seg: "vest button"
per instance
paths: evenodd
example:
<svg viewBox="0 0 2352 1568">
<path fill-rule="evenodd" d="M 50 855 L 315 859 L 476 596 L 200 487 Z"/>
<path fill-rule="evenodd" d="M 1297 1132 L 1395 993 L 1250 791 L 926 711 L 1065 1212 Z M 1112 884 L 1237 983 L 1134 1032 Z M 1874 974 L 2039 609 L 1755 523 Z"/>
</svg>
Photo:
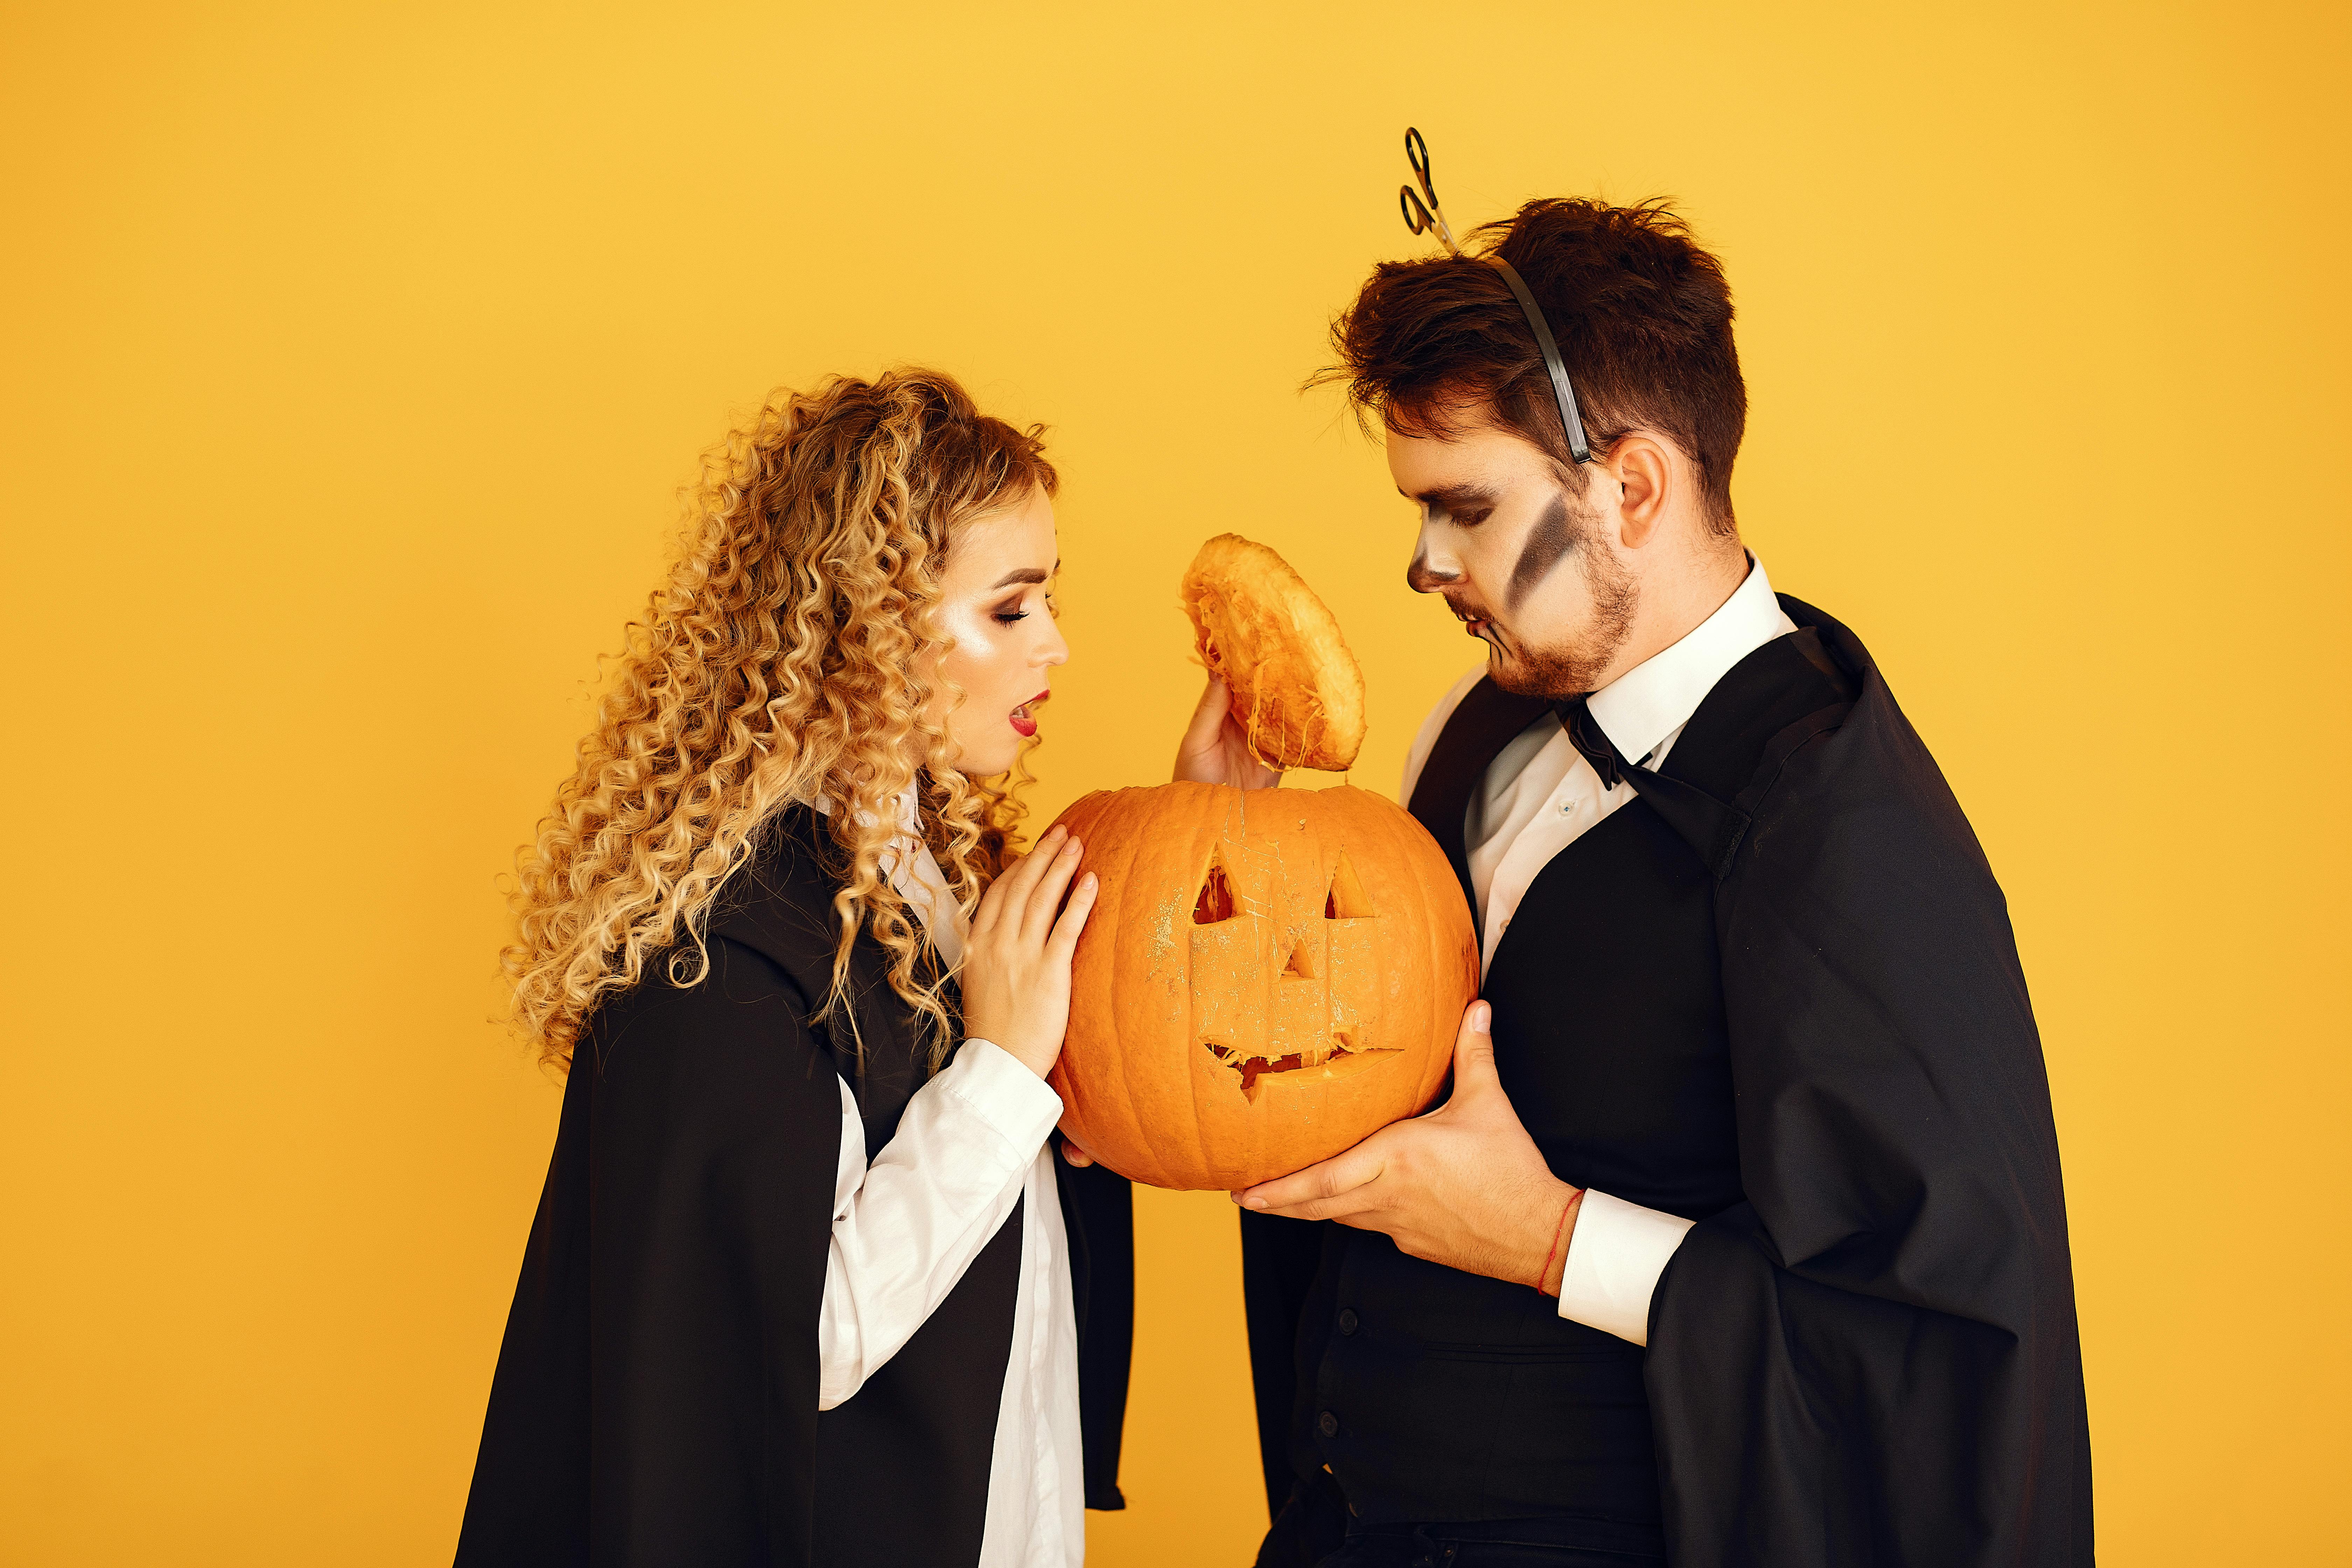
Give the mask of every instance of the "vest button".
<svg viewBox="0 0 2352 1568">
<path fill-rule="evenodd" d="M 1318 1427 L 1321 1435 L 1327 1438 L 1336 1437 L 1339 1429 L 1339 1422 L 1335 1414 L 1326 1410 L 1319 1416 Z"/>
<path fill-rule="evenodd" d="M 1351 1309 L 1343 1309 L 1339 1313 L 1337 1320 L 1339 1328 L 1343 1335 L 1353 1335 L 1358 1331 L 1360 1321 L 1356 1311 Z"/>
</svg>

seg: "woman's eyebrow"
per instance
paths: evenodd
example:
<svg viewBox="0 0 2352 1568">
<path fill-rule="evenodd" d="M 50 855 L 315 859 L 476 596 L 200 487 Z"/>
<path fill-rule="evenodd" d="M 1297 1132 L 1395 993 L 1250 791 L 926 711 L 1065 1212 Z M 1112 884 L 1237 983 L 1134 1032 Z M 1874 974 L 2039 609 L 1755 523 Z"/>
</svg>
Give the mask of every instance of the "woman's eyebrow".
<svg viewBox="0 0 2352 1568">
<path fill-rule="evenodd" d="M 1036 566 L 1019 566 L 988 585 L 988 593 L 995 593 L 996 588 L 1012 588 L 1014 583 L 1052 583 L 1055 572 L 1061 572 L 1061 562 L 1054 562 L 1054 572 L 1041 572 Z"/>
</svg>

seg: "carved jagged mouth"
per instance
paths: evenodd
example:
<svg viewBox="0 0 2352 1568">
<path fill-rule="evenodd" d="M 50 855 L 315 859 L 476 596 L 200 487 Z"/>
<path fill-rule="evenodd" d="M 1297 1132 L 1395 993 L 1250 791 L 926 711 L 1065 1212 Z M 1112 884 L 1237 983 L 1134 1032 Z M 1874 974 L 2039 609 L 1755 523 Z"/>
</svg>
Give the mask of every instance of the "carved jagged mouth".
<svg viewBox="0 0 2352 1568">
<path fill-rule="evenodd" d="M 1255 1104 L 1263 1091 L 1263 1079 L 1297 1074 L 1303 1079 L 1338 1079 L 1352 1076 L 1401 1053 L 1398 1048 L 1358 1048 L 1344 1036 L 1334 1036 L 1328 1048 L 1274 1057 L 1244 1054 L 1217 1041 L 1204 1041 L 1204 1048 L 1223 1066 L 1236 1072 L 1240 1089 Z"/>
</svg>

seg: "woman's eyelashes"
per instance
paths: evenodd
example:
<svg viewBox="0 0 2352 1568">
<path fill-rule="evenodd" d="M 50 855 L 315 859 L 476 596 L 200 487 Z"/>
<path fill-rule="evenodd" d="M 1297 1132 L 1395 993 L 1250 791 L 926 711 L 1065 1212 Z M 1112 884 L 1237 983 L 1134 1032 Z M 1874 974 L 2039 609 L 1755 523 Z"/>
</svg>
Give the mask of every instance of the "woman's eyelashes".
<svg viewBox="0 0 2352 1568">
<path fill-rule="evenodd" d="M 1028 618 L 1032 611 L 1026 595 L 1005 602 L 991 613 L 1000 625 L 1010 626 Z M 1040 595 L 1045 613 L 1054 614 L 1056 608 L 1055 598 L 1051 594 Z"/>
</svg>

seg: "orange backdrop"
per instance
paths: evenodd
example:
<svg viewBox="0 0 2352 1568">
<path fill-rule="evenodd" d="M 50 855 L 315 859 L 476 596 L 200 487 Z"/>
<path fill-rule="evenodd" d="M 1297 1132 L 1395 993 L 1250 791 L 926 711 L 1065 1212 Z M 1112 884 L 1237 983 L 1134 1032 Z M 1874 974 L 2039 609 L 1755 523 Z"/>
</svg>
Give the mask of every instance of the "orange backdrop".
<svg viewBox="0 0 2352 1568">
<path fill-rule="evenodd" d="M 1373 260 L 1414 251 L 1393 209 L 1404 124 L 1423 128 L 1457 224 L 1539 194 L 1675 195 L 1730 268 L 1755 410 L 1736 502 L 1774 578 L 1859 629 L 1956 783 L 2009 889 L 2044 1031 L 2069 1180 L 2106 1559 L 2124 1563 L 2347 1561 L 2343 1149 L 2347 714 L 2347 12 L 2282 4 L 1889 6 L 1013 5 L 12 5 L 0 53 L 0 486 L 10 567 L 7 820 L 14 824 L 0 1166 L 0 1559 L 11 1563 L 415 1564 L 448 1553 L 558 1095 L 497 1026 L 498 875 L 551 794 L 618 628 L 655 580 L 692 456 L 772 386 L 912 358 L 955 370 L 1000 412 L 1055 427 L 1073 659 L 1046 718 L 1040 819 L 1087 788 L 1159 778 L 1196 687 L 1173 587 L 1200 539 L 1233 528 L 1277 546 L 1326 594 L 1364 658 L 1375 724 L 1357 782 L 1390 788 L 1415 722 L 1473 651 L 1400 581 L 1412 521 L 1330 395 L 1299 395 L 1327 318 Z M 1094 1517 L 1097 1564 L 1241 1563 L 1261 1524 L 1228 1205 L 1147 1192 L 1126 1514 Z"/>
</svg>

